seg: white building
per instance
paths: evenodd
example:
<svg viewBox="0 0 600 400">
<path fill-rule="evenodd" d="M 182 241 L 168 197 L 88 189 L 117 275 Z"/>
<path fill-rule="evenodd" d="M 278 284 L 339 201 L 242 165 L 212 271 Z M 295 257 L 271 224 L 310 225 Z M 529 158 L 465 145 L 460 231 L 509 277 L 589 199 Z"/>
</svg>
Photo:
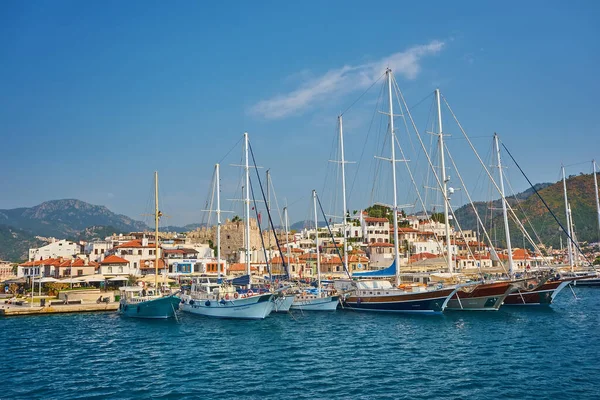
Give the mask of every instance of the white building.
<svg viewBox="0 0 600 400">
<path fill-rule="evenodd" d="M 142 260 L 152 260 L 156 258 L 155 251 L 155 247 L 154 243 L 149 243 L 148 238 L 142 238 L 129 241 L 120 245 L 115 248 L 115 254 L 120 257 L 126 260 L 130 263 L 131 270 L 137 275 L 140 273 L 140 269 L 143 265 L 141 264 Z M 161 258 L 161 249 L 159 246 L 158 251 L 158 257 Z"/>
<path fill-rule="evenodd" d="M 52 258 L 70 258 L 81 253 L 81 247 L 78 243 L 66 240 L 59 240 L 53 239 L 54 241 L 42 247 L 29 249 L 29 261 Z"/>
<path fill-rule="evenodd" d="M 362 220 L 363 237 L 367 243 L 390 243 L 390 231 L 389 222 L 387 218 L 364 217 Z"/>
<path fill-rule="evenodd" d="M 89 261 L 97 262 L 101 262 L 105 257 L 108 252 L 114 247 L 112 241 L 92 241 L 94 242 L 89 242 L 84 245 L 84 254 L 88 256 Z"/>
</svg>

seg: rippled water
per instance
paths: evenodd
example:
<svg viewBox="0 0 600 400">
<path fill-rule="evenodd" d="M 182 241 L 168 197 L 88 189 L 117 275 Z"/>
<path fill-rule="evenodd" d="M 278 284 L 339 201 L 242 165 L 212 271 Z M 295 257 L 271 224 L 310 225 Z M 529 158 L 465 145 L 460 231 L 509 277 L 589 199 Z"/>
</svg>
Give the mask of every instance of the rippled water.
<svg viewBox="0 0 600 400">
<path fill-rule="evenodd" d="M 88 314 L 0 318 L 0 343 L 2 388 L 0 399 L 13 399 L 197 398 L 210 399 L 238 398 L 353 399 L 383 399 L 416 398 L 537 399 L 541 398 L 600 399 L 600 310 L 600 289 L 578 288 L 576 301 L 567 289 L 550 309 L 502 309 L 495 313 L 455 313 L 438 316 L 389 315 L 340 311 L 333 313 L 296 313 L 292 315 L 273 315 L 262 321 L 216 320 L 180 314 L 180 322 L 131 320 L 114 314 Z"/>
</svg>

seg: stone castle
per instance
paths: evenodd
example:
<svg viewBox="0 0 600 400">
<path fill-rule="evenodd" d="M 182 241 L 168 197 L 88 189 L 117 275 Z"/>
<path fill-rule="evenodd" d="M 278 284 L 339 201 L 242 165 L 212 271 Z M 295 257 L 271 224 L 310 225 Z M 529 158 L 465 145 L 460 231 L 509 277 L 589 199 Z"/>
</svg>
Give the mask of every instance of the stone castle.
<svg viewBox="0 0 600 400">
<path fill-rule="evenodd" d="M 239 252 L 245 249 L 245 221 L 241 219 L 231 220 L 227 219 L 221 226 L 221 257 L 231 262 L 239 262 Z M 199 243 L 206 244 L 210 242 L 216 246 L 216 226 L 211 227 L 203 227 L 187 233 L 187 238 L 192 243 Z M 259 250 L 262 248 L 261 237 L 256 219 L 250 218 L 250 244 L 251 250 Z M 263 235 L 264 245 L 268 248 L 270 243 L 272 248 L 276 246 L 275 237 L 272 231 L 265 231 L 263 227 Z"/>
</svg>

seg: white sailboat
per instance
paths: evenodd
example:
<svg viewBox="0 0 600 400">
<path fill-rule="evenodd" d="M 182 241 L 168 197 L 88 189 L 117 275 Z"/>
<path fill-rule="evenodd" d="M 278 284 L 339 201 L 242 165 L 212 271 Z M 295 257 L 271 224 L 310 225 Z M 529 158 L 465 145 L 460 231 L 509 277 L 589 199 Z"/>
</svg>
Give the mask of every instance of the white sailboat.
<svg viewBox="0 0 600 400">
<path fill-rule="evenodd" d="M 318 229 L 318 218 L 316 201 L 316 191 L 313 190 L 314 215 L 315 217 L 315 238 L 317 267 L 317 290 L 316 294 L 304 291 L 296 295 L 296 296 L 291 307 L 292 310 L 313 311 L 336 311 L 339 300 L 339 296 L 335 295 L 330 295 L 323 291 L 321 283 L 320 256 Z"/>
<path fill-rule="evenodd" d="M 129 317 L 149 319 L 161 319 L 174 317 L 180 302 L 178 297 L 169 293 L 163 288 L 164 292 L 162 294 L 158 287 L 159 241 L 159 236 L 158 232 L 159 220 L 162 214 L 159 210 L 158 201 L 158 172 L 155 172 L 155 258 L 154 262 L 155 266 L 155 283 L 154 288 L 147 290 L 139 286 L 128 286 L 120 288 L 121 298 L 119 308 L 119 313 L 125 316 Z"/>
<path fill-rule="evenodd" d="M 272 293 L 254 293 L 250 290 L 244 293 L 238 292 L 233 284 L 222 278 L 220 250 L 220 234 L 221 222 L 219 164 L 215 164 L 215 179 L 217 202 L 216 214 L 217 218 L 217 252 L 218 278 L 216 282 L 206 278 L 193 278 L 190 293 L 182 297 L 181 311 L 193 314 L 219 318 L 252 319 L 264 319 L 272 312 L 274 305 Z M 249 211 L 250 207 L 249 182 L 248 134 L 244 133 L 245 149 L 245 163 L 246 185 L 245 212 L 246 228 L 245 243 L 247 274 L 250 279 L 250 236 Z"/>
</svg>

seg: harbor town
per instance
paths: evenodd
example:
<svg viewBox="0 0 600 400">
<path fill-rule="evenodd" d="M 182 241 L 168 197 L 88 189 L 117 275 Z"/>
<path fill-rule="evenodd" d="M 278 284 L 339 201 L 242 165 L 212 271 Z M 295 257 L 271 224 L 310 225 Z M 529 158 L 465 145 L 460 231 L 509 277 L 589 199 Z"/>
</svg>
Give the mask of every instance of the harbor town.
<svg viewBox="0 0 600 400">
<path fill-rule="evenodd" d="M 600 1 L 418 2 L 365 3 L 353 0 L 318 2 L 195 2 L 8 0 L 0 2 L 0 144 L 0 355 L 0 400 L 162 399 L 327 400 L 347 399 L 600 400 L 600 340 L 600 141 L 598 117 L 600 45 Z"/>
</svg>

